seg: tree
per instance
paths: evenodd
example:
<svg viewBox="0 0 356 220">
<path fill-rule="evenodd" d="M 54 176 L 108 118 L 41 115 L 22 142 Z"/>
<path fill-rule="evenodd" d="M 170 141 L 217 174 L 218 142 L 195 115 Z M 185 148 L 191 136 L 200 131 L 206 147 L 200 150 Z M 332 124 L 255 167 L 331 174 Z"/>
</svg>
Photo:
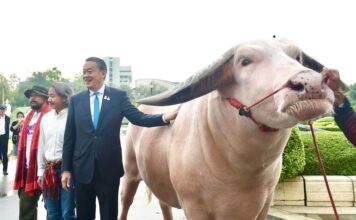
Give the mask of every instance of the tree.
<svg viewBox="0 0 356 220">
<path fill-rule="evenodd" d="M 78 73 L 74 76 L 74 80 L 72 82 L 72 87 L 75 93 L 77 93 L 86 89 L 86 88 L 83 81 L 83 77 L 82 73 Z"/>
<path fill-rule="evenodd" d="M 14 74 L 10 75 L 9 86 L 9 88 L 12 88 L 13 90 L 9 89 L 13 92 L 12 93 L 9 97 L 10 97 L 10 102 L 13 107 L 14 108 L 22 106 L 28 106 L 28 100 L 24 95 L 24 91 L 30 88 L 34 85 L 40 85 L 49 88 L 53 83 L 54 82 L 64 82 L 68 83 L 70 81 L 69 80 L 63 77 L 61 71 L 59 70 L 55 67 L 52 68 L 42 72 L 41 71 L 33 72 L 31 76 L 26 79 L 28 80 L 21 82 L 20 83 L 18 77 Z"/>
<path fill-rule="evenodd" d="M 11 74 L 8 79 L 9 86 L 11 91 L 15 91 L 17 88 L 20 82 L 20 78 L 15 74 Z"/>
<path fill-rule="evenodd" d="M 5 103 L 5 101 L 9 96 L 10 92 L 10 88 L 8 78 L 7 80 L 6 76 L 1 73 L 0 74 L 0 101 L 1 103 Z"/>
<path fill-rule="evenodd" d="M 12 99 L 10 99 L 10 102 L 13 107 L 14 110 L 16 107 L 20 107 L 27 106 L 29 105 L 28 100 L 25 96 L 24 93 L 24 91 L 32 87 L 33 85 L 33 83 L 29 81 L 24 81 L 19 83 L 17 88 L 16 89 L 13 93 Z"/>
<path fill-rule="evenodd" d="M 63 77 L 61 71 L 59 70 L 55 67 L 52 68 L 43 72 L 37 71 L 38 72 L 33 72 L 31 76 L 28 79 L 31 83 L 35 85 L 39 85 L 47 87 L 47 88 L 51 86 L 53 82 L 69 82 L 69 80 Z"/>
<path fill-rule="evenodd" d="M 356 83 L 351 85 L 346 93 L 346 95 L 350 101 L 350 102 L 352 105 L 356 105 Z"/>
<path fill-rule="evenodd" d="M 132 103 L 133 100 L 134 102 L 134 98 L 133 91 L 130 87 L 131 86 L 125 85 L 120 85 L 120 89 L 126 91 L 128 96 Z"/>
</svg>

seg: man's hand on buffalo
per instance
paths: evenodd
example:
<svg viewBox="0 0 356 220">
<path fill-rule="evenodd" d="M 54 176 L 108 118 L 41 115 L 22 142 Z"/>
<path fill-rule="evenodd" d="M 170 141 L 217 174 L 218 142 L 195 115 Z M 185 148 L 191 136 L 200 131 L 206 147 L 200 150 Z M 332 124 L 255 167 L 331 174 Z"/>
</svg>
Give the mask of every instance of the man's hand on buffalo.
<svg viewBox="0 0 356 220">
<path fill-rule="evenodd" d="M 164 114 L 163 116 L 164 120 L 168 123 L 176 118 L 180 109 L 181 104 L 180 106 L 179 104 L 179 107 L 172 111 Z"/>
</svg>

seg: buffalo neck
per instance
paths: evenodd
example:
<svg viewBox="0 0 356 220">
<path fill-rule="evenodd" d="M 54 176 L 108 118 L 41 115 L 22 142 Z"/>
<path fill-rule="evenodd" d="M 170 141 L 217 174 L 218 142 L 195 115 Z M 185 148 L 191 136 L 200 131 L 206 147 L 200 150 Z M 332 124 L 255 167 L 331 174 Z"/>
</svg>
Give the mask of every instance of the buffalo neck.
<svg viewBox="0 0 356 220">
<path fill-rule="evenodd" d="M 247 118 L 240 116 L 236 110 L 225 99 L 220 96 L 218 92 L 214 92 L 207 95 L 206 100 L 208 104 L 202 107 L 201 112 L 207 118 L 202 121 L 206 121 L 206 125 L 199 127 L 203 130 L 205 126 L 209 129 L 205 133 L 207 141 L 211 142 L 201 149 L 206 157 L 220 158 L 217 160 L 206 160 L 207 163 L 214 163 L 214 161 L 219 161 L 225 164 L 225 169 L 231 169 L 231 172 L 254 172 L 263 171 L 265 167 L 269 167 L 275 165 L 280 160 L 282 152 L 290 134 L 290 129 L 281 129 L 275 132 L 263 132 L 259 131 L 257 125 Z M 216 166 L 212 164 L 212 168 Z M 204 131 L 199 132 L 204 134 Z"/>
</svg>

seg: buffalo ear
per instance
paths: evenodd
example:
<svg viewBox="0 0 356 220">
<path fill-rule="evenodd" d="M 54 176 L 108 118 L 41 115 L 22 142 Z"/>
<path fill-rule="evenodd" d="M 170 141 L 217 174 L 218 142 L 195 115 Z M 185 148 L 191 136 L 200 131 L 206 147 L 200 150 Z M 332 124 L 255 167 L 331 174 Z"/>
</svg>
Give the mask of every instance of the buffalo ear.
<svg viewBox="0 0 356 220">
<path fill-rule="evenodd" d="M 229 83 L 233 80 L 233 67 L 235 48 L 233 48 L 228 51 L 216 62 L 199 72 L 189 78 L 172 89 L 154 96 L 138 100 L 138 103 L 142 104 L 159 106 L 172 105 L 181 103 L 186 102 L 198 97 L 202 96 L 223 86 Z"/>
</svg>

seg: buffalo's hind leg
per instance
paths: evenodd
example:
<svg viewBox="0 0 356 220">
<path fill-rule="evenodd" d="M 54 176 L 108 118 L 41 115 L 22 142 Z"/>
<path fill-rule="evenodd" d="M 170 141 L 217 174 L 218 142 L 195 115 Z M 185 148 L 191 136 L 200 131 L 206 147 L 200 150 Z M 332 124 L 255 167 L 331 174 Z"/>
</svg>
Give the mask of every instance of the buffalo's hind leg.
<svg viewBox="0 0 356 220">
<path fill-rule="evenodd" d="M 121 200 L 119 219 L 120 220 L 127 220 L 127 217 L 129 209 L 132 203 L 137 190 L 139 184 L 142 179 L 139 172 L 137 164 L 136 157 L 132 143 L 130 140 L 130 136 L 128 135 L 127 134 L 126 150 L 125 148 L 124 155 L 124 166 L 125 174 L 122 180 L 121 186 L 121 190 L 120 194 Z"/>
<path fill-rule="evenodd" d="M 173 220 L 172 209 L 171 207 L 160 201 L 159 203 L 161 208 L 164 220 Z"/>
</svg>

